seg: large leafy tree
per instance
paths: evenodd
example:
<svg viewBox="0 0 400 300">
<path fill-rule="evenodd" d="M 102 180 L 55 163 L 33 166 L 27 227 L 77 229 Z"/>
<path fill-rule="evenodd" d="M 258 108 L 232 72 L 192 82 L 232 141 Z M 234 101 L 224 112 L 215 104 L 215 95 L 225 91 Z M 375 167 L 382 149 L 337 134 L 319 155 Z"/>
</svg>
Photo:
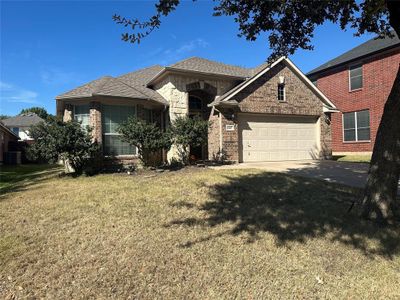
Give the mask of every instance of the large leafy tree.
<svg viewBox="0 0 400 300">
<path fill-rule="evenodd" d="M 357 29 L 356 35 L 361 35 L 367 32 L 375 33 L 380 36 L 391 35 L 391 27 L 400 37 L 400 1 L 388 0 L 368 0 L 360 1 L 352 0 L 340 1 L 336 0 L 316 1 L 279 0 L 274 1 L 256 0 L 215 0 L 214 16 L 233 16 L 239 27 L 239 36 L 243 36 L 248 40 L 255 40 L 261 33 L 269 33 L 269 47 L 273 50 L 269 60 L 273 60 L 280 56 L 293 54 L 297 49 L 314 49 L 311 42 L 315 28 L 327 21 L 337 23 L 342 30 L 349 27 Z M 398 180 L 400 173 L 400 124 L 399 120 L 400 112 L 400 70 L 385 105 L 384 111 L 377 135 L 369 170 L 368 179 L 363 199 L 360 199 L 361 215 L 366 218 L 373 218 L 384 223 L 394 215 Z M 147 20 L 131 19 L 117 15 L 113 16 L 113 20 L 129 29 L 122 36 L 122 40 L 137 43 L 161 25 L 162 17 L 168 15 L 179 6 L 180 0 L 159 0 L 155 7 L 155 15 Z"/>
<path fill-rule="evenodd" d="M 41 118 L 45 120 L 47 119 L 49 115 L 46 110 L 45 108 L 41 107 L 29 107 L 31 108 L 26 108 L 21 110 L 20 114 L 33 113 L 34 113 L 40 117 Z"/>
</svg>

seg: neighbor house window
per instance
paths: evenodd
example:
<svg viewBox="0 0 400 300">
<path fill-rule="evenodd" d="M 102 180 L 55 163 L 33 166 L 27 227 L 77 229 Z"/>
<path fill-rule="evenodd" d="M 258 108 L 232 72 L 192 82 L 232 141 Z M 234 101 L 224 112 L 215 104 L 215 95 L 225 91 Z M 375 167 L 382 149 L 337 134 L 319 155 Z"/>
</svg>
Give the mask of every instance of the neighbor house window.
<svg viewBox="0 0 400 300">
<path fill-rule="evenodd" d="M 132 155 L 136 154 L 136 148 L 131 145 L 127 143 L 122 141 L 118 129 L 119 125 L 128 120 L 129 117 L 135 116 L 135 107 L 131 106 L 120 106 L 104 105 L 102 108 L 102 119 L 103 141 L 103 147 L 105 155 Z"/>
<path fill-rule="evenodd" d="M 14 134 L 19 135 L 19 127 L 12 127 L 11 130 Z"/>
<path fill-rule="evenodd" d="M 285 101 L 285 85 L 283 84 L 278 84 L 278 101 Z"/>
<path fill-rule="evenodd" d="M 350 91 L 361 89 L 363 86 L 363 82 L 362 65 L 357 65 L 355 66 L 351 66 L 349 69 L 349 87 Z"/>
<path fill-rule="evenodd" d="M 364 110 L 362 111 L 348 113 L 344 113 L 343 116 L 344 140 L 345 141 L 370 141 L 370 121 L 369 110 Z"/>
<path fill-rule="evenodd" d="M 86 129 L 89 124 L 89 105 L 87 104 L 85 105 L 75 105 L 74 108 L 74 120 L 81 123 L 81 126 Z"/>
</svg>

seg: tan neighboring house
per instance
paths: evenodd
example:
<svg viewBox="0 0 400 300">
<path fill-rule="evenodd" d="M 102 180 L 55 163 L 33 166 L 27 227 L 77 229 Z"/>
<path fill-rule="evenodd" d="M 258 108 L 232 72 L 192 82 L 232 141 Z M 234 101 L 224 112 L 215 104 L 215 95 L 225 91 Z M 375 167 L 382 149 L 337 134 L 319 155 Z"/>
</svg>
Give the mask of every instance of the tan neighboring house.
<svg viewBox="0 0 400 300">
<path fill-rule="evenodd" d="M 0 121 L 0 165 L 2 165 L 5 161 L 5 155 L 9 150 L 9 146 L 10 142 L 17 142 L 19 138 L 17 135 L 8 128 Z"/>
<path fill-rule="evenodd" d="M 122 75 L 118 77 L 105 76 L 56 97 L 57 105 L 57 115 L 62 116 L 65 121 L 74 119 L 92 127 L 93 139 L 101 143 L 105 157 L 111 155 L 123 159 L 136 157 L 136 149 L 121 140 L 117 132 L 118 125 L 130 116 L 136 116 L 157 124 L 164 129 L 178 116 L 197 116 L 210 121 L 209 130 L 208 145 L 197 149 L 190 149 L 192 157 L 199 159 L 214 159 L 223 155 L 226 159 L 238 162 L 317 159 L 331 156 L 331 141 L 330 118 L 332 113 L 337 111 L 335 105 L 311 83 L 303 73 L 287 58 L 283 57 L 271 64 L 263 64 L 255 68 L 243 68 L 196 57 L 192 57 L 166 67 L 157 65 Z M 176 150 L 173 146 L 164 158 L 169 160 L 177 156 Z"/>
</svg>

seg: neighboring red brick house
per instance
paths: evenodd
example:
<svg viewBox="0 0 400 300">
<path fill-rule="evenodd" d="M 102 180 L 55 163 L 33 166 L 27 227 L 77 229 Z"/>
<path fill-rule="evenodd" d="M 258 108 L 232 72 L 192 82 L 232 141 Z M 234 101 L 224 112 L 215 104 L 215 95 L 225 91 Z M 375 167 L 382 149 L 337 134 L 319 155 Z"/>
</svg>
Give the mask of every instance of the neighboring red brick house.
<svg viewBox="0 0 400 300">
<path fill-rule="evenodd" d="M 339 155 L 353 153 L 372 153 L 376 135 L 386 101 L 390 92 L 400 64 L 400 40 L 396 35 L 394 38 L 372 39 L 356 47 L 311 71 L 307 75 L 310 79 L 336 106 L 341 112 L 332 114 L 332 148 L 333 154 Z"/>
</svg>

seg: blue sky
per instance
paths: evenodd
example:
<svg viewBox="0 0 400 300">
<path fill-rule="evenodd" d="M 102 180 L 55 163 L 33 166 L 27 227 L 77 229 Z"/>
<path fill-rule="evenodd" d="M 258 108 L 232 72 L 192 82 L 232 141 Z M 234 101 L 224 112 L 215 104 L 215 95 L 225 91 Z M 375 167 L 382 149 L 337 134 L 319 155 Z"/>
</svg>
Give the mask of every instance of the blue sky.
<svg viewBox="0 0 400 300">
<path fill-rule="evenodd" d="M 17 115 L 23 107 L 43 106 L 51 113 L 55 113 L 55 96 L 77 86 L 105 75 L 115 76 L 155 64 L 167 65 L 191 56 L 198 56 L 226 63 L 249 67 L 253 67 L 263 62 L 270 53 L 267 41 L 267 35 L 263 35 L 255 42 L 249 42 L 242 38 L 237 37 L 238 27 L 231 17 L 212 17 L 213 1 L 184 1 L 180 7 L 168 17 L 164 18 L 161 28 L 145 39 L 140 45 L 125 43 L 120 40 L 120 35 L 124 30 L 113 22 L 111 18 L 114 13 L 130 17 L 139 17 L 144 19 L 154 12 L 153 1 L 0 1 L 1 9 L 1 31 L 0 114 Z M 314 51 L 299 51 L 291 58 L 302 71 L 306 72 L 367 40 L 373 36 L 353 37 L 353 31 L 341 31 L 338 25 L 327 23 L 317 29 L 313 42 L 315 47 Z"/>
</svg>

